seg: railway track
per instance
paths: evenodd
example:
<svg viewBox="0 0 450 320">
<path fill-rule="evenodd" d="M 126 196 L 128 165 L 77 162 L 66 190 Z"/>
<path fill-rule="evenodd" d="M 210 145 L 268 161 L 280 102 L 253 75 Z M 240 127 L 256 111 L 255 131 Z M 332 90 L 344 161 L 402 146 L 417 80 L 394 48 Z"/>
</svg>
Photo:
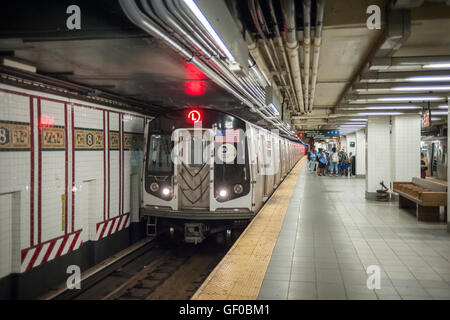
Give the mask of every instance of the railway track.
<svg viewBox="0 0 450 320">
<path fill-rule="evenodd" d="M 227 252 L 229 247 L 217 245 L 214 241 L 207 239 L 204 243 L 196 245 L 180 243 L 175 245 L 164 237 L 153 240 L 147 248 L 124 263 L 120 263 L 110 268 L 108 273 L 75 295 L 65 297 L 60 295 L 57 299 L 106 300 L 130 300 L 189 299 L 195 292 L 207 276 Z"/>
</svg>

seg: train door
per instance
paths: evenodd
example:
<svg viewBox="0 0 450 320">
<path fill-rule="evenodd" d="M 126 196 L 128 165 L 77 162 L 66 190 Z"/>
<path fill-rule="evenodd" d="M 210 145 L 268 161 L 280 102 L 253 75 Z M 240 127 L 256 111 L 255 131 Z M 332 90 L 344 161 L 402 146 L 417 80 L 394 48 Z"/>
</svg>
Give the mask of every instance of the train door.
<svg viewBox="0 0 450 320">
<path fill-rule="evenodd" d="M 264 190 L 264 178 L 261 174 L 262 154 L 261 150 L 262 148 L 262 141 L 259 129 L 251 128 L 251 136 L 247 138 L 249 149 L 253 151 L 248 153 L 251 159 L 251 172 L 253 184 L 252 190 L 253 190 L 253 205 L 255 212 L 259 209 L 263 202 Z"/>
<path fill-rule="evenodd" d="M 176 132 L 175 140 L 178 144 L 174 150 L 176 160 L 174 173 L 177 184 L 178 202 L 178 210 L 187 210 L 191 209 L 200 210 L 209 210 L 210 205 L 209 196 L 212 182 L 210 180 L 210 169 L 214 162 L 211 156 L 211 142 L 214 141 L 214 135 L 212 130 L 192 129 L 181 129 Z"/>
<path fill-rule="evenodd" d="M 276 171 L 275 173 L 274 154 L 274 141 L 273 137 L 269 134 L 266 139 L 266 157 L 265 168 L 266 188 L 265 192 L 266 190 L 265 196 L 268 197 L 272 192 L 274 188 L 274 182 Z"/>
<path fill-rule="evenodd" d="M 276 137 L 275 139 L 274 137 L 274 157 L 275 171 L 274 180 L 275 178 L 274 184 L 278 186 L 280 184 L 282 175 L 282 171 L 281 167 L 282 165 L 281 152 L 281 139 L 278 138 L 280 137 Z"/>
</svg>

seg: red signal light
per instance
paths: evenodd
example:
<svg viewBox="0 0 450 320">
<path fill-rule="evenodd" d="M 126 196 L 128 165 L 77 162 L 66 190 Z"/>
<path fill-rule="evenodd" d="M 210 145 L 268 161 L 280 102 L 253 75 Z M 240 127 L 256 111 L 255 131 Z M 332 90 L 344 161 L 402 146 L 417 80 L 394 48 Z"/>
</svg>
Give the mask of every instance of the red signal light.
<svg viewBox="0 0 450 320">
<path fill-rule="evenodd" d="M 189 112 L 187 117 L 194 123 L 199 123 L 197 122 L 201 121 L 201 113 L 197 110 L 193 110 Z"/>
</svg>

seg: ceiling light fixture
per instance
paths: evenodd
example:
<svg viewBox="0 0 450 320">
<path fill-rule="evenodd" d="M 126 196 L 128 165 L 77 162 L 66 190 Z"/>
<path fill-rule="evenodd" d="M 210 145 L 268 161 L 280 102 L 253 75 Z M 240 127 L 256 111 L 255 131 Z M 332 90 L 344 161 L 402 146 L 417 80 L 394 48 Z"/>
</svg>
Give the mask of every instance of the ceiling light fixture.
<svg viewBox="0 0 450 320">
<path fill-rule="evenodd" d="M 450 86 L 399 86 L 391 88 L 391 90 L 398 91 L 450 91 Z"/>
<path fill-rule="evenodd" d="M 437 101 L 446 99 L 444 97 L 428 96 L 419 96 L 421 97 L 413 96 L 414 97 L 410 96 L 411 97 L 405 96 L 407 97 L 386 97 L 376 98 L 377 101 Z"/>
<path fill-rule="evenodd" d="M 360 115 L 370 116 L 375 115 L 399 115 L 404 114 L 401 112 L 363 112 L 361 113 L 358 114 Z"/>
<path fill-rule="evenodd" d="M 433 82 L 446 81 L 450 81 L 450 75 L 445 75 L 443 76 L 415 76 L 406 78 L 407 81 L 416 82 Z"/>
<path fill-rule="evenodd" d="M 421 109 L 421 107 L 415 106 L 370 106 L 363 109 L 370 110 L 384 110 L 382 109 L 389 110 L 408 110 L 417 109 Z"/>
<path fill-rule="evenodd" d="M 450 62 L 447 62 L 443 63 L 432 63 L 423 65 L 423 68 L 427 68 L 440 69 L 450 68 Z"/>
<path fill-rule="evenodd" d="M 220 37 L 216 32 L 212 26 L 196 4 L 193 0 L 184 0 L 185 3 L 208 32 L 220 48 L 225 54 L 230 61 L 234 63 L 235 59 Z"/>
<path fill-rule="evenodd" d="M 437 111 L 431 110 L 431 115 L 435 116 L 440 115 L 445 116 L 443 115 L 448 115 L 448 111 Z"/>
</svg>

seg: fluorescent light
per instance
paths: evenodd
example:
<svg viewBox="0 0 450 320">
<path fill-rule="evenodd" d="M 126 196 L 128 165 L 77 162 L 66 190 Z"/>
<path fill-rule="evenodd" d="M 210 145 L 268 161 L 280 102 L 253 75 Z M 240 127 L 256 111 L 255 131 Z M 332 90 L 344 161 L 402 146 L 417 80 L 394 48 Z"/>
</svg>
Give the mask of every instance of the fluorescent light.
<svg viewBox="0 0 450 320">
<path fill-rule="evenodd" d="M 349 121 L 369 121 L 367 119 L 363 118 L 352 118 L 354 119 L 349 119 Z"/>
<path fill-rule="evenodd" d="M 443 76 L 415 76 L 406 78 L 407 81 L 418 82 L 426 82 L 430 81 L 431 82 L 436 81 L 434 82 L 445 81 L 450 81 L 450 75 L 445 75 Z"/>
<path fill-rule="evenodd" d="M 442 104 L 444 105 L 440 105 L 439 104 L 438 109 L 448 109 L 448 105 Z"/>
<path fill-rule="evenodd" d="M 432 116 L 443 115 L 448 115 L 448 111 L 437 111 L 431 110 L 431 114 Z"/>
<path fill-rule="evenodd" d="M 359 113 L 359 115 L 364 115 L 368 116 L 373 115 L 400 115 L 404 113 L 400 112 L 361 112 L 363 113 Z"/>
<path fill-rule="evenodd" d="M 234 63 L 235 59 L 232 54 L 223 42 L 219 36 L 209 22 L 193 0 L 184 0 L 185 3 L 201 23 L 205 28 L 220 48 L 225 54 L 230 61 Z"/>
<path fill-rule="evenodd" d="M 386 97 L 378 98 L 375 100 L 382 101 L 431 101 L 442 100 L 446 99 L 444 97 L 428 96 L 423 96 L 419 97 Z"/>
<path fill-rule="evenodd" d="M 391 90 L 398 91 L 450 91 L 450 86 L 399 86 L 391 88 Z"/>
<path fill-rule="evenodd" d="M 381 109 L 390 110 L 398 110 L 417 109 L 421 109 L 421 107 L 415 106 L 370 106 L 363 109 L 370 110 L 383 110 Z"/>
<path fill-rule="evenodd" d="M 442 68 L 450 68 L 450 62 L 446 62 L 444 63 L 434 63 L 423 65 L 423 68 L 437 68 L 435 69 Z"/>
</svg>

